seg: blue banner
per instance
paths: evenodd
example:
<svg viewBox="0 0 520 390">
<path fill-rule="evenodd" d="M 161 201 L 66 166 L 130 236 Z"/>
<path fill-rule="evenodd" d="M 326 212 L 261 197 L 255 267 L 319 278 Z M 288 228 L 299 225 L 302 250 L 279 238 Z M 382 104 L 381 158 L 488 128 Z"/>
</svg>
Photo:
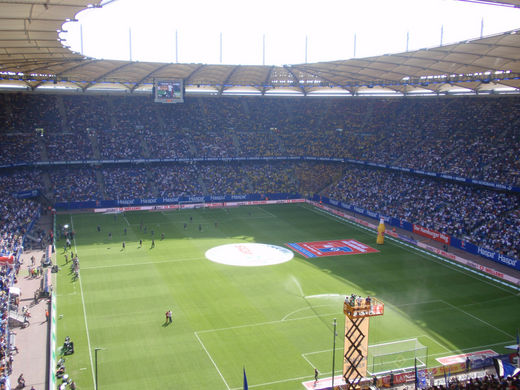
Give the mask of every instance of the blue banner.
<svg viewBox="0 0 520 390">
<path fill-rule="evenodd" d="M 82 209 L 105 208 L 119 207 L 136 206 L 159 205 L 166 204 L 189 203 L 227 202 L 240 201 L 278 200 L 287 199 L 299 199 L 303 197 L 299 194 L 273 193 L 267 194 L 230 195 L 222 196 L 217 195 L 209 196 L 187 196 L 173 197 L 155 198 L 107 200 L 97 200 L 77 202 L 57 202 L 54 207 L 58 210 L 77 210 Z"/>
<path fill-rule="evenodd" d="M 31 190 L 27 190 L 18 192 L 11 194 L 16 198 L 20 199 L 24 199 L 33 198 L 39 196 L 40 192 L 38 189 L 33 189 Z"/>
</svg>

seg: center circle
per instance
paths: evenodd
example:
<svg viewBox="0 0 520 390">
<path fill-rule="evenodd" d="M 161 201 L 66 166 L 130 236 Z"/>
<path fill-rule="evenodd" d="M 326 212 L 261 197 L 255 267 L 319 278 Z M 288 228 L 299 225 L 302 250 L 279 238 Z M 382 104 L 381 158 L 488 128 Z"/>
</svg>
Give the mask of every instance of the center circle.
<svg viewBox="0 0 520 390">
<path fill-rule="evenodd" d="M 237 266 L 265 266 L 283 263 L 291 260 L 294 255 L 292 251 L 282 247 L 268 244 L 254 243 L 237 243 L 233 244 L 228 244 L 214 247 L 206 251 L 205 256 L 209 260 L 216 263 Z"/>
</svg>

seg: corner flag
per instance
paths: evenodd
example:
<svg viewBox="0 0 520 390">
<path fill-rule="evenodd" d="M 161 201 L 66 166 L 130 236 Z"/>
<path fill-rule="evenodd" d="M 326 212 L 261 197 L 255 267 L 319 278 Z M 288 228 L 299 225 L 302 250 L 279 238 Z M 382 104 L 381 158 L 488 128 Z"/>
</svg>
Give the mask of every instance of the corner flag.
<svg viewBox="0 0 520 390">
<path fill-rule="evenodd" d="M 417 363 L 417 358 L 415 358 L 414 364 L 415 380 L 415 389 L 417 389 L 418 382 L 418 378 Z"/>
<path fill-rule="evenodd" d="M 246 374 L 245 370 L 245 366 L 243 369 L 243 390 L 248 390 L 248 386 Z"/>
</svg>

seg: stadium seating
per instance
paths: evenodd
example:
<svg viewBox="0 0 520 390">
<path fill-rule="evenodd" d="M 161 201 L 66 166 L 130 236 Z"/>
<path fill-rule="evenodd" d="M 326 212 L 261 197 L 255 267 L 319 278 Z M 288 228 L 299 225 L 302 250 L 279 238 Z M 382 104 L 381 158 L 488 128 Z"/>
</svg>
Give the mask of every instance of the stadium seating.
<svg viewBox="0 0 520 390">
<path fill-rule="evenodd" d="M 519 257 L 520 208 L 518 195 L 482 189 L 471 186 L 382 170 L 355 167 L 347 164 L 295 161 L 207 162 L 203 161 L 175 163 L 129 164 L 127 159 L 194 159 L 300 157 L 325 158 L 345 158 L 452 175 L 510 185 L 520 186 L 520 160 L 516 157 L 520 146 L 520 98 L 512 96 L 493 97 L 363 98 L 215 97 L 187 98 L 184 104 L 155 104 L 149 97 L 16 94 L 2 94 L 5 106 L 0 114 L 5 124 L 1 136 L 0 165 L 42 162 L 59 162 L 34 174 L 24 168 L 4 170 L 6 192 L 11 193 L 25 189 L 41 189 L 60 202 L 106 199 L 121 199 L 254 193 L 295 192 L 308 195 L 317 193 L 449 234 L 513 257 Z M 60 161 L 109 160 L 95 165 L 84 163 L 65 168 Z"/>
</svg>

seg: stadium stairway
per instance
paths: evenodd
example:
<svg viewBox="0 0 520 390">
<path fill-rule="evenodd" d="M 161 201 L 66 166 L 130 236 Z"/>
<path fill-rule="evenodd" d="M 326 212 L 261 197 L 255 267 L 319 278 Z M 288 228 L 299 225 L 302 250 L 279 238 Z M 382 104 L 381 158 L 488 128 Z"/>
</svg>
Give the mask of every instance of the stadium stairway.
<svg viewBox="0 0 520 390">
<path fill-rule="evenodd" d="M 36 139 L 37 139 L 37 143 L 39 150 L 39 157 L 40 161 L 49 161 L 48 156 L 47 149 L 44 141 L 44 137 L 42 136 L 37 136 Z"/>
<path fill-rule="evenodd" d="M 64 105 L 62 96 L 56 96 L 56 105 L 61 118 L 61 124 L 62 130 L 63 132 L 67 132 L 68 128 L 67 121 L 67 112 Z"/>
<path fill-rule="evenodd" d="M 240 155 L 240 142 L 236 134 L 236 133 L 233 132 L 231 136 L 232 136 L 232 139 L 233 145 L 236 151 L 237 155 Z"/>
<path fill-rule="evenodd" d="M 91 143 L 93 154 L 94 159 L 99 160 L 101 159 L 101 155 L 98 140 L 96 136 L 96 132 L 94 131 L 90 131 L 87 127 L 87 131 L 88 137 Z"/>
<path fill-rule="evenodd" d="M 152 108 L 154 114 L 156 118 L 160 125 L 161 129 L 167 129 L 166 124 L 162 115 L 160 114 L 159 109 L 157 105 L 153 105 Z"/>
<path fill-rule="evenodd" d="M 106 195 L 104 179 L 102 174 L 99 170 L 95 170 L 96 180 L 97 183 L 99 188 L 100 194 L 101 194 L 103 199 L 106 199 Z"/>
</svg>

